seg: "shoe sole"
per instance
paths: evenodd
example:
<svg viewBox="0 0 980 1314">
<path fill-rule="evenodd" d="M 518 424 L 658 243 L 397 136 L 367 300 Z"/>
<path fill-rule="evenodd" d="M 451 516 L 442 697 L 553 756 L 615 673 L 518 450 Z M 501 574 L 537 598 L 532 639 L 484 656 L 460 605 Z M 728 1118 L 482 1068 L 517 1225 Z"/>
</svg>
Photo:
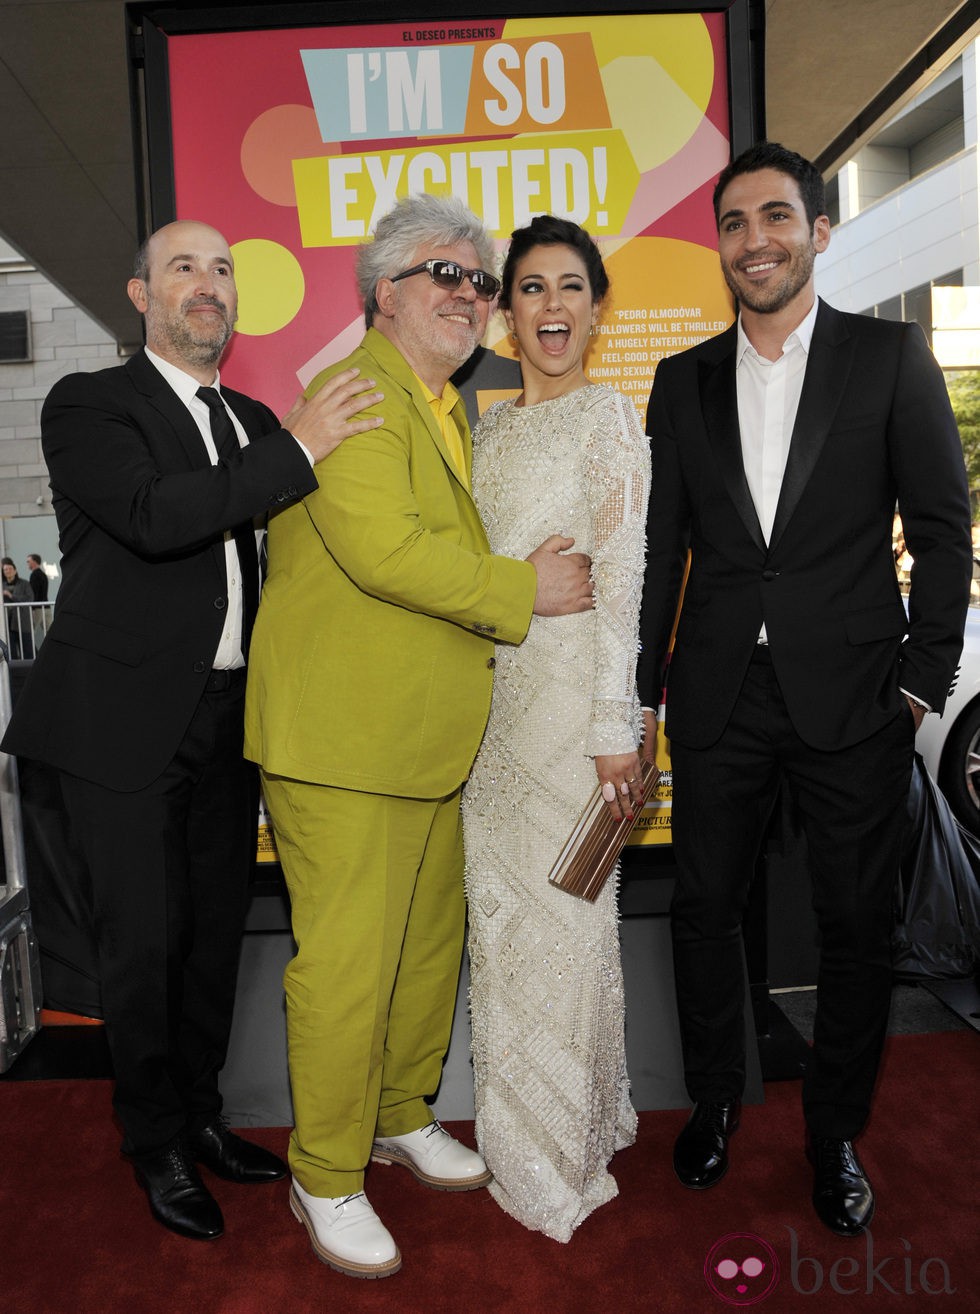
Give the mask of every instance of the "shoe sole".
<svg viewBox="0 0 980 1314">
<path fill-rule="evenodd" d="M 202 1158 L 195 1156 L 195 1162 L 204 1167 L 211 1173 L 222 1180 L 245 1185 L 264 1185 L 283 1180 L 288 1175 L 288 1169 L 284 1169 L 273 1176 L 243 1176 L 226 1170 Z"/>
<path fill-rule="evenodd" d="M 864 1222 L 859 1227 L 846 1229 L 834 1226 L 821 1216 L 814 1206 L 819 1221 L 830 1231 L 838 1236 L 855 1239 L 864 1235 L 873 1219 L 875 1209 L 874 1204 Z"/>
<path fill-rule="evenodd" d="M 291 1186 L 289 1197 L 290 1208 L 294 1216 L 306 1229 L 315 1254 L 320 1261 L 335 1270 L 345 1275 L 365 1279 L 378 1279 L 390 1276 L 398 1272 L 402 1265 L 401 1252 L 396 1248 L 396 1253 L 392 1260 L 380 1265 L 366 1265 L 342 1258 L 325 1248 L 317 1237 L 315 1227 L 303 1204 Z"/>
<path fill-rule="evenodd" d="M 169 1231 L 186 1239 L 198 1241 L 211 1241 L 216 1240 L 223 1236 L 224 1232 L 223 1228 L 215 1232 L 205 1233 L 187 1228 L 166 1219 L 151 1207 L 150 1211 L 153 1218 Z"/>
<path fill-rule="evenodd" d="M 185 1227 L 166 1217 L 156 1210 L 152 1202 L 148 1199 L 149 1210 L 154 1220 L 171 1232 L 184 1238 L 199 1241 L 209 1241 L 219 1239 L 224 1233 L 223 1218 L 221 1227 L 217 1231 L 205 1232 Z M 144 1191 L 148 1191 L 148 1186 L 140 1171 L 136 1168 L 135 1175 L 137 1183 Z"/>
<path fill-rule="evenodd" d="M 729 1164 L 726 1162 L 725 1166 L 717 1176 L 706 1182 L 694 1182 L 686 1180 L 680 1174 L 675 1165 L 674 1170 L 675 1176 L 682 1186 L 688 1189 L 702 1191 L 711 1189 L 720 1183 L 727 1174 L 729 1170 Z"/>
<path fill-rule="evenodd" d="M 400 1165 L 408 1168 L 419 1182 L 433 1189 L 454 1192 L 470 1191 L 486 1187 L 493 1179 L 493 1174 L 488 1169 L 476 1177 L 448 1179 L 435 1177 L 426 1173 L 415 1164 L 407 1153 L 394 1149 L 373 1148 L 371 1154 L 371 1161 L 385 1166 Z"/>
</svg>

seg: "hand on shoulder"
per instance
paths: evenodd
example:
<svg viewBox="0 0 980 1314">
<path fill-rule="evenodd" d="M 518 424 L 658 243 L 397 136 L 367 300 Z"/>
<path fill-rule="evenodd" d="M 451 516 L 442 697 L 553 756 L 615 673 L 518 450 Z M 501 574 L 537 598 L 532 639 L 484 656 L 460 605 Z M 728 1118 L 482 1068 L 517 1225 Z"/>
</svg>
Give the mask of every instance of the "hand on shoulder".
<svg viewBox="0 0 980 1314">
<path fill-rule="evenodd" d="M 364 411 L 384 400 L 384 393 L 374 390 L 375 380 L 360 377 L 359 368 L 351 367 L 333 376 L 311 397 L 299 396 L 282 422 L 282 427 L 291 433 L 310 453 L 315 464 L 325 458 L 348 437 L 378 428 L 384 423 L 383 417 L 364 415 Z"/>
</svg>

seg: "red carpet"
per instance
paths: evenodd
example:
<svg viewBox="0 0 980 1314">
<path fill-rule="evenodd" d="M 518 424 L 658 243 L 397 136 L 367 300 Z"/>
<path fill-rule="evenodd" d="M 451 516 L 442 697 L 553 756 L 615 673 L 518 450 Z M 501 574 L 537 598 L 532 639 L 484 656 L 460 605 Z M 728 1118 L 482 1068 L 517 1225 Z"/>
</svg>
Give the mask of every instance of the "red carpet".
<svg viewBox="0 0 980 1314">
<path fill-rule="evenodd" d="M 732 1148 L 732 1171 L 718 1187 L 702 1194 L 683 1189 L 672 1176 L 669 1147 L 685 1116 L 674 1111 L 641 1115 L 639 1143 L 613 1161 L 621 1196 L 587 1220 L 566 1247 L 529 1232 L 502 1213 L 486 1192 L 456 1195 L 426 1190 L 400 1168 L 372 1166 L 368 1194 L 403 1249 L 403 1271 L 383 1282 L 346 1279 L 314 1260 L 304 1231 L 288 1212 L 286 1183 L 249 1189 L 209 1179 L 226 1217 L 226 1235 L 215 1243 L 184 1242 L 152 1221 L 128 1165 L 118 1155 L 106 1081 L 0 1082 L 0 1301 L 4 1310 L 38 1314 L 259 1314 L 312 1311 L 459 1314 L 499 1311 L 541 1314 L 615 1314 L 622 1311 L 691 1314 L 752 1306 L 766 1314 L 843 1314 L 847 1311 L 972 1314 L 980 1308 L 980 1256 L 977 1245 L 977 1100 L 980 1046 L 972 1031 L 891 1038 L 872 1124 L 859 1147 L 879 1193 L 871 1257 L 866 1240 L 848 1241 L 826 1232 L 811 1214 L 797 1082 L 768 1085 L 766 1106 L 749 1108 Z M 772 1274 L 715 1280 L 720 1295 L 704 1281 L 705 1256 L 732 1233 L 754 1233 L 748 1250 L 767 1258 L 767 1242 L 780 1268 L 777 1282 L 762 1296 Z M 286 1131 L 264 1128 L 247 1134 L 285 1154 Z M 742 1243 L 731 1242 L 717 1249 L 717 1259 Z M 472 1125 L 454 1128 L 469 1140 Z"/>
</svg>

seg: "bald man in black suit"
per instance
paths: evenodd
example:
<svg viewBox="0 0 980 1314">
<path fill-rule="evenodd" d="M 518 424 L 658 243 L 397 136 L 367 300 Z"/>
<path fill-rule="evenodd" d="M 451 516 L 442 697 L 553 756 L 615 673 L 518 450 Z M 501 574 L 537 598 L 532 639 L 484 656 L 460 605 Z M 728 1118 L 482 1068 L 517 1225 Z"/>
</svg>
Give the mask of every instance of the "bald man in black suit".
<svg viewBox="0 0 980 1314">
<path fill-rule="evenodd" d="M 42 411 L 42 441 L 60 534 L 62 577 L 55 617 L 11 720 L 2 748 L 57 768 L 73 836 L 89 873 L 104 1020 L 115 1073 L 114 1108 L 154 1217 L 173 1231 L 196 1240 L 217 1237 L 224 1227 L 221 1211 L 199 1176 L 194 1161 L 240 1183 L 277 1180 L 286 1170 L 281 1160 L 231 1132 L 222 1118 L 218 1078 L 226 1053 L 256 830 L 257 792 L 253 768 L 242 758 L 245 661 L 260 588 L 254 521 L 317 488 L 313 466 L 347 437 L 381 423 L 350 417 L 381 397 L 350 370 L 310 402 L 299 400 L 282 425 L 265 405 L 221 385 L 216 367 L 236 322 L 237 300 L 232 256 L 224 237 L 206 224 L 183 221 L 159 229 L 141 247 L 128 293 L 145 320 L 146 348 L 117 368 L 65 377 L 53 386 Z"/>
</svg>

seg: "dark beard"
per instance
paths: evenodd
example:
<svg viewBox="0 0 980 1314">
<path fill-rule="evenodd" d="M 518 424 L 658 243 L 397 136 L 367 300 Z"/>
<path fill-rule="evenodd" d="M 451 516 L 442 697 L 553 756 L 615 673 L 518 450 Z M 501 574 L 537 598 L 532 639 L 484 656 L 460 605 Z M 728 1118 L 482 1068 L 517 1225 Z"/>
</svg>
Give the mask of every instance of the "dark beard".
<svg viewBox="0 0 980 1314">
<path fill-rule="evenodd" d="M 725 265 L 722 269 L 723 275 L 731 293 L 739 305 L 754 313 L 771 314 L 781 311 L 809 282 L 812 276 L 816 252 L 812 246 L 792 261 L 777 285 L 768 289 L 760 289 L 756 297 L 751 285 L 746 289 L 738 284 L 730 269 Z"/>
</svg>

